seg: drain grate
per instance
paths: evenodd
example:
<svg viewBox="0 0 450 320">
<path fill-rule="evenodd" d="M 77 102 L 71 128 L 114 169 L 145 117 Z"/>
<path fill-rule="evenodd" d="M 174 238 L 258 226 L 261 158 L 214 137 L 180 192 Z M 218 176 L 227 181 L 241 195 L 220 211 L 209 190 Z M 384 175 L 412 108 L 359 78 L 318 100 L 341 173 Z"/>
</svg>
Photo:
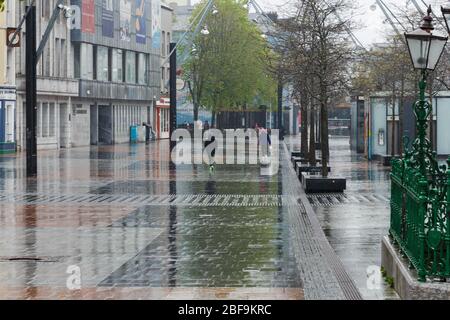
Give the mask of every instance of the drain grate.
<svg viewBox="0 0 450 320">
<path fill-rule="evenodd" d="M 326 194 L 308 195 L 307 197 L 309 201 L 313 207 L 328 207 L 336 205 L 355 204 L 382 204 L 384 205 L 389 203 L 389 198 L 382 195 L 366 194 L 349 194 Z"/>
<path fill-rule="evenodd" d="M 39 195 L 17 194 L 8 196 L 2 200 L 6 202 L 23 203 L 29 205 L 44 205 L 49 203 L 56 204 L 75 204 L 80 205 L 84 204 L 89 205 L 123 205 L 156 206 L 186 206 L 209 207 L 219 206 L 234 207 L 266 207 L 297 206 L 299 198 L 293 196 L 273 195 L 245 195 L 223 194 L 212 195 L 202 194 L 162 195 L 155 195 L 151 196 L 145 195 L 59 195 Z"/>
</svg>

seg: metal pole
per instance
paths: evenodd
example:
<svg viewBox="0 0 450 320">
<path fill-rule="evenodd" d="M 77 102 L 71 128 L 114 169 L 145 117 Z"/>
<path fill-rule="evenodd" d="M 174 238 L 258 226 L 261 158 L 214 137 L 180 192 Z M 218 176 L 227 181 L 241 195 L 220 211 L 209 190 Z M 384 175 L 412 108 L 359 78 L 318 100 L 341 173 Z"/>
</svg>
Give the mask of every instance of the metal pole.
<svg viewBox="0 0 450 320">
<path fill-rule="evenodd" d="M 172 141 L 172 136 L 177 128 L 177 90 L 176 86 L 177 74 L 177 54 L 176 43 L 170 43 L 170 52 L 172 52 L 170 59 L 170 142 L 170 151 L 172 152 L 176 145 L 176 141 Z"/>
<path fill-rule="evenodd" d="M 37 59 L 36 54 L 36 9 L 35 5 L 31 5 L 26 20 L 26 165 L 27 177 L 35 177 L 37 174 L 37 139 L 36 134 L 37 112 L 37 90 L 36 85 L 37 81 L 36 76 L 36 63 Z"/>
</svg>

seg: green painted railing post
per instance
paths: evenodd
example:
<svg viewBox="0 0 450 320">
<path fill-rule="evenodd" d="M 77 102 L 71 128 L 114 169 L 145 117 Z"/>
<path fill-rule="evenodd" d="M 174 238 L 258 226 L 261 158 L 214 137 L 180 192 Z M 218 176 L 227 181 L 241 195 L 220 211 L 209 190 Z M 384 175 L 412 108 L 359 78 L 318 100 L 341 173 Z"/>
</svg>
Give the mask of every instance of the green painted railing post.
<svg viewBox="0 0 450 320">
<path fill-rule="evenodd" d="M 420 193 L 419 200 L 420 204 L 418 212 L 418 222 L 417 220 L 419 238 L 418 249 L 419 249 L 418 262 L 419 265 L 418 270 L 418 280 L 421 282 L 426 282 L 426 276 L 427 274 L 425 266 L 425 244 L 426 240 L 425 229 L 424 223 L 427 210 L 426 208 L 427 194 L 427 190 L 428 184 L 426 179 L 422 176 L 419 181 L 419 195 Z"/>
<path fill-rule="evenodd" d="M 450 274 L 450 156 L 447 161 L 447 170 L 446 177 L 447 181 L 446 200 L 445 198 L 446 206 L 446 232 L 445 236 L 446 248 L 446 267 L 445 271 L 447 275 Z"/>
</svg>

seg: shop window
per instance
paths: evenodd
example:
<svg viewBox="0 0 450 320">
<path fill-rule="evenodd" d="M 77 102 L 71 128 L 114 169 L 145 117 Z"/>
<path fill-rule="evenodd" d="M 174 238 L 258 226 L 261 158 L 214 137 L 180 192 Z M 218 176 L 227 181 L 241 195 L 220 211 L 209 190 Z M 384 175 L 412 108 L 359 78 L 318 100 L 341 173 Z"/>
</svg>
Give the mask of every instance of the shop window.
<svg viewBox="0 0 450 320">
<path fill-rule="evenodd" d="M 102 46 L 98 46 L 96 52 L 97 50 L 96 59 L 96 67 L 97 65 L 96 72 L 97 80 L 102 81 L 108 81 L 109 79 L 109 57 L 108 48 Z"/>
<path fill-rule="evenodd" d="M 82 43 L 79 50 L 79 54 L 77 54 L 77 50 L 75 50 L 75 74 L 77 74 L 77 70 L 78 68 L 79 78 L 88 80 L 92 80 L 94 78 L 93 61 L 94 54 L 93 53 L 93 46 L 89 44 Z"/>
<path fill-rule="evenodd" d="M 129 83 L 136 83 L 136 54 L 133 52 L 130 51 L 126 52 L 126 66 L 125 70 L 126 74 L 126 82 Z"/>
<path fill-rule="evenodd" d="M 140 53 L 139 52 L 138 59 L 138 83 L 143 85 L 148 84 L 148 57 L 146 54 Z"/>
<path fill-rule="evenodd" d="M 123 82 L 123 50 L 117 49 L 113 49 L 112 52 L 112 81 L 115 82 Z"/>
</svg>

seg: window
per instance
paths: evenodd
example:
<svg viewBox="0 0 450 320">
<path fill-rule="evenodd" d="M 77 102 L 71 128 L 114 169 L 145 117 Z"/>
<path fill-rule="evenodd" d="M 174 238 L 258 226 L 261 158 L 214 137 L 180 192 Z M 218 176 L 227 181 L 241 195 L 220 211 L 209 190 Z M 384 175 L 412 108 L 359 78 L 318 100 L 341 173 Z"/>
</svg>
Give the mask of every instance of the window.
<svg viewBox="0 0 450 320">
<path fill-rule="evenodd" d="M 65 39 L 61 39 L 60 45 L 61 47 L 61 55 L 60 62 L 61 60 L 60 69 L 60 77 L 67 77 L 67 52 L 66 41 Z M 57 60 L 59 59 L 54 59 Z"/>
<path fill-rule="evenodd" d="M 123 51 L 119 49 L 113 49 L 112 52 L 112 81 L 115 82 L 123 82 Z"/>
<path fill-rule="evenodd" d="M 125 66 L 126 74 L 126 82 L 129 83 L 136 83 L 136 54 L 133 52 L 130 51 L 126 52 L 126 68 Z"/>
<path fill-rule="evenodd" d="M 56 126 L 55 107 L 55 103 L 50 103 L 49 106 L 49 116 L 48 131 L 48 135 L 49 137 L 53 137 L 56 136 L 56 132 L 55 130 Z"/>
<path fill-rule="evenodd" d="M 14 115 L 14 110 L 15 108 L 13 103 L 11 102 L 6 102 L 6 121 L 5 134 L 6 142 L 12 142 L 15 140 L 14 133 L 14 122 L 15 124 Z"/>
<path fill-rule="evenodd" d="M 81 48 L 79 44 L 75 43 L 74 46 L 74 77 L 78 79 L 79 78 L 81 77 L 80 62 L 81 64 L 80 57 L 80 50 Z"/>
<path fill-rule="evenodd" d="M 49 0 L 45 1 L 42 1 L 41 4 L 41 14 L 42 18 L 50 18 L 50 9 L 52 6 L 52 5 L 51 1 L 47 1 Z"/>
<path fill-rule="evenodd" d="M 53 76 L 58 77 L 60 77 L 60 67 L 61 63 L 62 63 L 60 58 L 55 58 L 54 61 Z M 57 57 L 61 57 L 61 40 L 58 38 L 55 39 L 54 56 Z"/>
<path fill-rule="evenodd" d="M 148 62 L 147 55 L 142 53 L 139 53 L 138 56 L 138 83 L 143 85 L 148 84 Z"/>
<path fill-rule="evenodd" d="M 167 55 L 166 49 L 167 43 L 166 38 L 166 34 L 163 30 L 161 36 L 162 40 L 161 47 L 162 45 L 161 52 L 162 57 L 166 57 Z"/>
<path fill-rule="evenodd" d="M 96 73 L 97 77 L 96 79 L 100 81 L 108 81 L 109 79 L 109 55 L 108 48 L 102 46 L 98 46 L 97 48 Z"/>
<path fill-rule="evenodd" d="M 77 54 L 75 54 L 75 71 L 77 67 L 77 63 L 79 63 L 79 77 L 82 79 L 92 80 L 94 71 L 93 66 L 93 56 L 94 58 L 93 50 L 93 46 L 89 44 L 82 43 L 80 47 L 79 54 L 77 58 Z M 78 62 L 76 61 L 77 59 L 78 58 Z"/>
<path fill-rule="evenodd" d="M 170 48 L 171 38 L 171 34 L 169 31 L 167 34 L 167 54 L 170 54 Z"/>
<path fill-rule="evenodd" d="M 47 44 L 44 48 L 43 53 L 41 58 L 42 60 L 42 66 L 43 70 L 42 71 L 42 75 L 45 76 L 49 77 L 51 75 L 50 71 L 51 67 L 51 48 L 50 44 Z"/>
<path fill-rule="evenodd" d="M 37 118 L 36 129 L 36 133 L 37 137 L 41 137 L 42 135 L 42 104 L 38 102 L 37 105 Z M 26 102 L 24 102 L 24 110 L 26 110 Z"/>
<path fill-rule="evenodd" d="M 49 125 L 48 127 L 49 121 L 49 104 L 47 103 L 43 103 L 42 105 L 41 118 L 41 136 L 44 138 L 49 136 Z"/>
</svg>

